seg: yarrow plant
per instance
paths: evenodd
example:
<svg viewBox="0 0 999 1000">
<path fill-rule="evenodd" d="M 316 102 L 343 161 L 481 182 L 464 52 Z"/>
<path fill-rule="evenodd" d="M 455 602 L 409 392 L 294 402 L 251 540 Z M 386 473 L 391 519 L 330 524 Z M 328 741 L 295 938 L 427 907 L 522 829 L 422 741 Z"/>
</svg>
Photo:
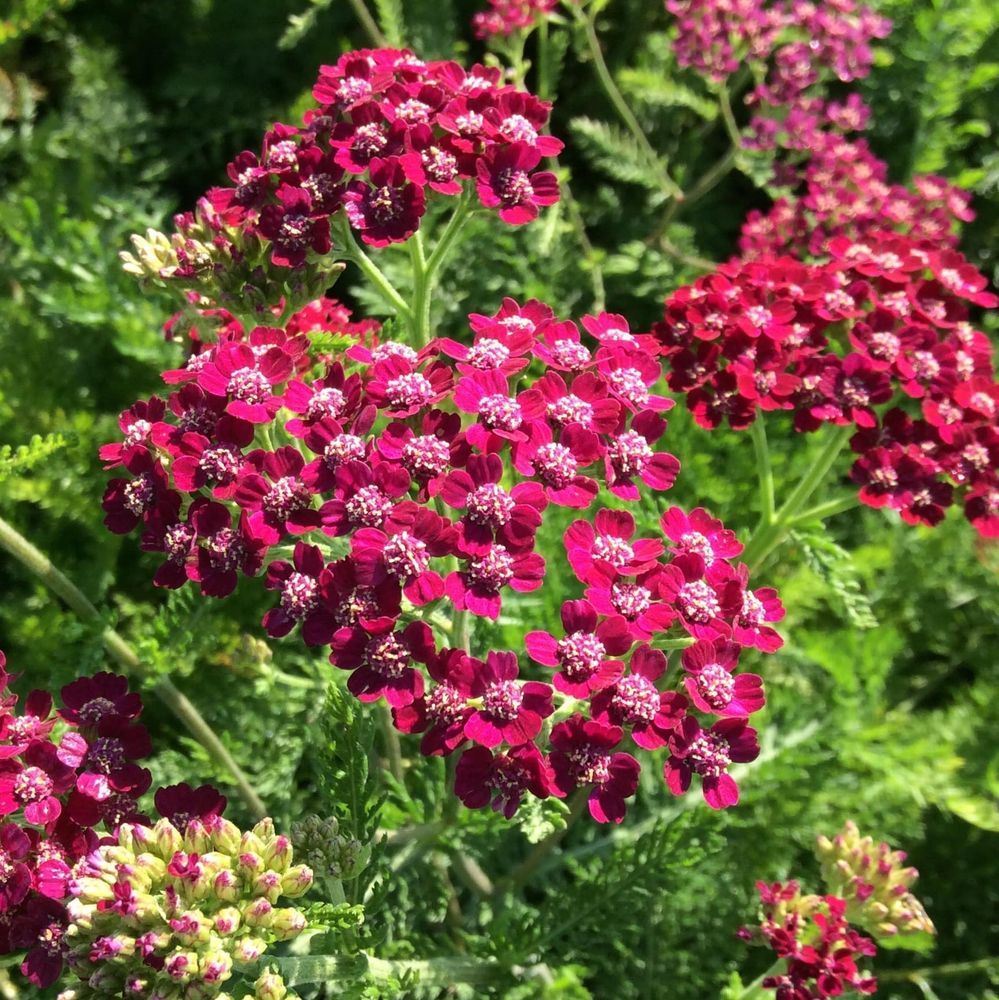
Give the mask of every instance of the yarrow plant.
<svg viewBox="0 0 999 1000">
<path fill-rule="evenodd" d="M 768 946 L 777 956 L 776 964 L 740 995 L 745 997 L 766 996 L 773 990 L 777 1000 L 815 1000 L 850 993 L 869 995 L 877 992 L 877 980 L 866 970 L 878 950 L 875 942 L 919 948 L 936 933 L 922 906 L 909 889 L 919 875 L 914 868 L 903 868 L 904 853 L 892 851 L 887 844 L 876 845 L 870 837 L 861 838 L 855 824 L 851 820 L 833 840 L 820 835 L 816 849 L 828 891 L 825 895 L 802 894 L 798 881 L 757 883 L 761 904 L 761 921 L 757 927 L 740 929 L 739 936 L 750 943 Z"/>
<path fill-rule="evenodd" d="M 166 234 L 150 229 L 122 257 L 126 273 L 177 296 L 181 309 L 164 326 L 176 361 L 161 375 L 165 388 L 120 413 L 118 440 L 104 444 L 104 525 L 116 536 L 136 533 L 168 610 L 256 589 L 262 633 L 311 675 L 272 674 L 300 694 L 327 687 L 327 701 L 303 719 L 316 767 L 288 803 L 347 789 L 344 817 L 305 815 L 281 836 L 225 747 L 192 706 L 177 713 L 234 782 L 255 825 L 245 832 L 224 816 L 227 801 L 213 786 L 153 788 L 142 702 L 123 677 L 103 672 L 17 703 L 0 653 L 0 944 L 38 988 L 64 980 L 61 999 L 284 1000 L 291 988 L 373 977 L 401 997 L 412 986 L 486 985 L 531 974 L 503 957 L 382 961 L 369 954 L 363 907 L 386 900 L 400 869 L 440 832 L 447 840 L 430 865 L 448 885 L 447 925 L 463 921 L 448 869 L 491 907 L 527 881 L 580 816 L 620 825 L 635 803 L 659 802 L 632 829 L 588 831 L 594 856 L 667 829 L 660 817 L 702 801 L 714 811 L 740 803 L 740 766 L 760 759 L 765 662 L 783 648 L 781 595 L 756 573 L 794 528 L 865 503 L 932 527 L 956 504 L 983 538 L 999 538 L 999 389 L 981 313 L 999 302 L 957 247 L 957 224 L 972 217 L 966 193 L 933 176 L 896 186 L 861 138 L 869 109 L 841 87 L 867 76 L 890 22 L 854 0 L 666 0 L 674 61 L 707 79 L 712 100 L 687 90 L 666 100 L 714 109 L 731 147 L 701 180 L 681 191 L 613 78 L 596 33 L 602 2 L 491 0 L 473 26 L 493 52 L 470 69 L 393 46 L 348 52 L 320 69 L 300 124 L 275 123 Z M 736 996 L 802 1000 L 876 991 L 870 964 L 878 945 L 915 947 L 934 934 L 902 855 L 847 826 L 817 847 L 827 893 L 803 896 L 798 881 L 760 883 L 761 923 L 740 935 L 775 952 L 775 966 Z M 610 173 L 643 189 L 662 226 L 639 247 L 702 273 L 671 293 L 651 330 L 606 307 L 599 261 L 557 158 L 565 144 L 548 131 L 555 77 L 570 40 L 549 50 L 549 26 L 571 23 L 624 130 L 585 120 L 578 134 L 622 150 Z M 434 325 L 434 290 L 474 214 L 512 228 L 531 224 L 561 201 L 539 228 L 546 249 L 572 231 L 594 279 L 594 304 L 567 314 L 532 289 L 477 299 L 466 324 Z M 760 524 L 746 540 L 702 506 L 682 507 L 668 494 L 685 471 L 668 420 L 680 396 L 701 428 L 750 431 L 760 476 Z M 672 246 L 670 222 L 735 166 L 765 181 L 778 200 L 742 225 L 741 256 L 716 266 Z M 514 820 L 534 848 L 496 882 L 462 851 L 491 815 L 463 814 L 458 804 Z M 28 543 L 0 540 L 90 623 L 126 671 L 142 665 L 104 617 Z M 800 483 L 778 507 L 764 422 L 776 423 L 823 437 Z M 808 506 L 845 447 L 853 450 L 852 493 Z M 348 265 L 367 285 L 361 303 L 381 300 L 376 320 L 330 294 Z M 382 749 L 388 778 L 375 790 L 368 771 Z M 412 826 L 396 830 L 381 811 L 388 801 Z M 152 678 L 174 712 L 184 696 Z M 770 731 L 768 762 L 787 749 Z M 737 96 L 749 110 L 748 126 L 736 123 Z M 325 901 L 289 905 L 312 889 Z M 633 853 L 638 881 L 646 842 Z"/>
</svg>

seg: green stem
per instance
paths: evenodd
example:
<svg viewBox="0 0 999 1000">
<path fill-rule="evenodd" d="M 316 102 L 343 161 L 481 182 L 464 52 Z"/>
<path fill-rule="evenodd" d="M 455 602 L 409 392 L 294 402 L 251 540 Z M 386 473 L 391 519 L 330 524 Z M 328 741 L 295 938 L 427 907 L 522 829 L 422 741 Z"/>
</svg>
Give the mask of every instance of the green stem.
<svg viewBox="0 0 999 1000">
<path fill-rule="evenodd" d="M 349 0 L 350 5 L 372 43 L 376 48 L 385 48 L 388 44 L 386 37 L 381 31 L 373 17 L 367 8 L 363 0 Z"/>
<path fill-rule="evenodd" d="M 415 346 L 419 348 L 426 346 L 429 341 L 430 311 L 429 278 L 428 265 L 421 232 L 417 231 L 410 239 L 409 243 L 413 280 L 413 299 L 411 309 L 411 317 Z"/>
<path fill-rule="evenodd" d="M 785 963 L 785 959 L 778 959 L 768 969 L 745 987 L 735 1000 L 755 1000 L 765 998 L 771 999 L 773 995 L 771 991 L 763 989 L 762 984 L 763 980 L 782 971 Z"/>
<path fill-rule="evenodd" d="M 775 501 L 773 476 L 763 414 L 761 410 L 751 425 L 751 432 L 759 477 L 760 493 L 761 524 L 768 524 L 773 521 L 775 514 Z"/>
<path fill-rule="evenodd" d="M 739 150 L 742 145 L 742 136 L 735 119 L 728 90 L 724 85 L 719 91 L 718 97 L 720 111 L 725 128 L 734 149 Z"/>
<path fill-rule="evenodd" d="M 551 84 L 551 57 L 549 43 L 549 26 L 547 17 L 541 16 L 537 29 L 537 75 L 536 92 L 538 97 L 544 101 L 549 100 Z"/>
<path fill-rule="evenodd" d="M 344 244 L 343 256 L 357 265 L 388 305 L 403 319 L 410 320 L 412 313 L 409 305 L 381 270 L 362 248 L 354 236 L 349 224 L 345 220 L 337 227 Z"/>
<path fill-rule="evenodd" d="M 221 769 L 230 776 L 250 813 L 258 820 L 267 814 L 266 807 L 235 760 L 195 706 L 168 678 L 161 678 L 154 683 L 153 691 L 187 728 Z M 36 547 L 7 522 L 0 517 L 0 546 L 37 577 L 60 598 L 85 622 L 100 625 L 104 620 L 97 608 L 75 584 L 67 577 Z M 136 653 L 121 635 L 109 626 L 102 631 L 102 641 L 108 653 L 126 673 L 141 675 L 145 669 Z"/>
<path fill-rule="evenodd" d="M 877 977 L 879 982 L 891 982 L 910 981 L 921 978 L 930 978 L 941 976 L 959 975 L 984 971 L 999 970 L 999 956 L 991 956 L 986 958 L 961 962 L 950 963 L 911 970 L 889 970 L 885 972 L 879 972 Z"/>
<path fill-rule="evenodd" d="M 741 557 L 751 570 L 757 569 L 772 551 L 784 541 L 804 506 L 822 483 L 842 450 L 847 444 L 853 432 L 853 426 L 837 427 L 830 433 L 824 446 L 782 506 L 769 521 L 762 521 L 746 546 Z"/>
<path fill-rule="evenodd" d="M 659 163 L 662 159 L 652 145 L 613 78 L 604 58 L 594 23 L 595 14 L 587 15 L 576 9 L 578 22 L 582 28 L 599 82 L 618 116 L 652 163 Z M 662 181 L 664 192 L 673 196 L 680 194 L 680 189 L 663 169 Z"/>
<path fill-rule="evenodd" d="M 853 493 L 845 496 L 828 500 L 813 507 L 797 515 L 792 522 L 792 527 L 818 520 L 824 520 L 835 515 L 860 506 L 861 502 L 857 494 Z"/>
<path fill-rule="evenodd" d="M 391 710 L 388 705 L 382 702 L 379 708 L 379 714 L 389 771 L 395 780 L 401 784 L 404 780 L 404 766 L 400 739 L 394 724 Z"/>
<path fill-rule="evenodd" d="M 681 638 L 658 640 L 654 640 L 652 643 L 653 648 L 664 650 L 682 650 L 688 648 L 698 641 L 692 637 L 681 637 Z"/>
<path fill-rule="evenodd" d="M 433 281 L 449 255 L 454 243 L 474 210 L 474 201 L 468 190 L 462 192 L 449 220 L 428 259 L 426 267 L 429 278 Z"/>
</svg>

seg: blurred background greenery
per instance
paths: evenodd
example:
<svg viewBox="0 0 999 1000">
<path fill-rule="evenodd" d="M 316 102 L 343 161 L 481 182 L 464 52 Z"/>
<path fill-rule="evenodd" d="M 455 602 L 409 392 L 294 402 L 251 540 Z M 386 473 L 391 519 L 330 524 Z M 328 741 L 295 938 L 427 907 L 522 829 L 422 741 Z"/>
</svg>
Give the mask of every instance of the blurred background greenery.
<svg viewBox="0 0 999 1000">
<path fill-rule="evenodd" d="M 121 275 L 117 258 L 130 233 L 165 221 L 224 175 L 224 164 L 275 119 L 291 120 L 321 63 L 368 42 L 348 3 L 299 0 L 15 0 L 0 17 L 0 512 L 50 555 L 137 647 L 152 679 L 169 673 L 200 707 L 282 819 L 316 807 L 316 763 L 304 753 L 321 709 L 313 692 L 324 665 L 306 661 L 297 642 L 259 644 L 264 592 L 250 588 L 215 604 L 153 591 L 151 559 L 101 526 L 99 444 L 115 438 L 117 411 L 161 386 L 157 373 L 178 358 L 159 330 L 171 307 Z M 575 828 L 564 852 L 532 876 L 524 899 L 498 907 L 470 898 L 459 937 L 470 951 L 544 960 L 562 971 L 551 993 L 509 992 L 521 996 L 702 998 L 716 995 L 734 968 L 751 978 L 766 963 L 732 936 L 754 914 L 753 879 L 817 878 L 811 840 L 853 816 L 864 830 L 905 848 L 921 872 L 920 893 L 941 934 L 933 956 L 883 955 L 878 971 L 976 960 L 999 952 L 999 555 L 955 516 L 935 531 L 907 527 L 867 509 L 799 534 L 764 571 L 789 608 L 786 647 L 766 665 L 770 704 L 762 721 L 765 755 L 743 774 L 744 803 L 719 817 L 690 800 L 681 815 L 653 769 L 623 829 Z M 999 265 L 999 157 L 994 134 L 999 95 L 999 29 L 994 0 L 886 0 L 879 7 L 897 22 L 862 90 L 873 107 L 871 144 L 901 182 L 913 172 L 939 172 L 974 191 L 978 219 L 966 229 L 962 248 L 994 281 Z M 483 224 L 444 278 L 437 314 L 439 332 L 460 336 L 466 312 L 494 310 L 503 294 L 541 297 L 563 315 L 585 312 L 600 292 L 639 329 L 657 317 L 663 297 L 695 272 L 646 246 L 642 191 L 610 180 L 582 141 L 562 156 L 594 252 L 580 256 L 568 214 L 515 233 Z M 15 563 L 0 556 L 0 642 L 23 689 L 54 684 L 106 665 L 97 627 L 82 624 Z M 601 24 L 606 55 L 658 147 L 681 156 L 699 124 L 694 88 L 650 89 L 653 74 L 666 72 L 667 19 L 658 1 L 613 0 Z M 669 501 L 708 507 L 742 532 L 755 522 L 755 471 L 745 438 L 701 432 L 677 411 L 668 444 L 686 468 Z M 399 865 L 389 890 L 385 953 L 432 953 L 447 918 L 448 876 L 416 856 Z M 424 56 L 482 57 L 466 25 L 476 5 L 465 0 L 382 0 L 374 5 Z M 688 251 L 724 260 L 747 211 L 767 203 L 748 178 L 733 173 L 685 219 L 680 238 Z M 520 827 L 509 828 L 491 815 L 465 814 L 440 847 L 473 850 L 484 870 L 498 875 L 531 849 Z M 161 750 L 152 762 L 157 780 L 227 780 L 150 696 L 148 716 Z M 610 117 L 583 61 L 565 53 L 553 131 L 569 139 L 579 115 Z M 982 970 L 913 982 L 884 980 L 885 997 L 995 998 L 997 984 Z M 421 822 L 433 814 L 435 767 L 427 763 L 390 788 L 383 825 Z M 525 624 L 552 618 L 565 595 L 555 586 L 513 605 L 496 637 L 517 642 Z M 777 419 L 770 430 L 780 486 L 808 461 L 807 445 Z M 370 305 L 348 275 L 335 292 L 357 309 Z M 725 139 L 709 132 L 698 155 L 711 163 Z"/>
</svg>

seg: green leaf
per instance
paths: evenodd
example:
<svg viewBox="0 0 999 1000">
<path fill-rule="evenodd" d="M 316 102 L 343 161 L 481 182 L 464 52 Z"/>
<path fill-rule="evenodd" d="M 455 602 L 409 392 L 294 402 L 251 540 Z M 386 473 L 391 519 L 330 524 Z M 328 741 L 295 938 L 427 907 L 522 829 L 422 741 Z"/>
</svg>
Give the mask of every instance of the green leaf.
<svg viewBox="0 0 999 1000">
<path fill-rule="evenodd" d="M 666 159 L 653 160 L 633 137 L 619 127 L 585 117 L 577 117 L 570 122 L 570 127 L 583 153 L 592 164 L 617 180 L 638 185 L 668 197 L 672 190 L 672 183 L 666 175 Z"/>
</svg>

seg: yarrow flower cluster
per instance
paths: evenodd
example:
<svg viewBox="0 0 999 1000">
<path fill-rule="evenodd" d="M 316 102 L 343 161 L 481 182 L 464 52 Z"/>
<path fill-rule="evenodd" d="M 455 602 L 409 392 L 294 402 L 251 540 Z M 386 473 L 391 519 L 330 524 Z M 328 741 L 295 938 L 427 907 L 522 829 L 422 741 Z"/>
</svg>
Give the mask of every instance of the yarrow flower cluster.
<svg viewBox="0 0 999 1000">
<path fill-rule="evenodd" d="M 782 642 L 772 626 L 784 613 L 773 589 L 751 590 L 735 537 L 703 510 L 666 512 L 659 537 L 638 538 L 631 514 L 605 508 L 570 525 L 564 544 L 581 593 L 563 607 L 564 634 L 532 632 L 526 644 L 532 672 L 512 652 L 492 651 L 484 659 L 437 641 L 432 625 L 443 631 L 455 612 L 495 620 L 512 594 L 535 591 L 545 583 L 546 560 L 535 548 L 546 510 L 591 508 L 602 490 L 622 504 L 673 486 L 680 462 L 659 448 L 672 402 L 654 391 L 661 374 L 655 338 L 633 334 L 623 317 L 608 313 L 560 322 L 546 304 L 507 299 L 494 315 L 471 315 L 471 344 L 439 338 L 422 350 L 372 337 L 349 348 L 339 360 L 313 368 L 307 337 L 261 326 L 237 339 L 221 339 L 166 376 L 177 389 L 167 400 L 144 400 L 121 415 L 124 443 L 106 447 L 104 457 L 128 475 L 112 480 L 105 495 L 106 524 L 120 534 L 141 526 L 143 548 L 163 554 L 153 582 L 172 589 L 193 580 L 206 596 L 225 597 L 242 576 L 261 576 L 277 600 L 263 624 L 273 638 L 298 630 L 309 647 L 330 647 L 330 662 L 351 673 L 346 686 L 362 701 L 386 700 L 401 731 L 421 734 L 424 754 L 447 755 L 470 743 L 458 764 L 456 791 L 469 806 L 489 804 L 511 816 L 526 791 L 542 797 L 589 786 L 594 817 L 619 821 L 637 784 L 639 763 L 621 748 L 627 731 L 639 747 L 669 747 L 666 782 L 679 795 L 697 774 L 712 807 L 731 805 L 738 795 L 727 768 L 759 752 L 748 717 L 764 704 L 758 676 L 734 674 L 743 646 L 773 652 Z M 666 656 L 654 646 L 675 636 L 689 643 L 673 691 L 665 691 Z"/>
<path fill-rule="evenodd" d="M 669 360 L 669 388 L 687 394 L 687 403 L 701 427 L 714 428 L 725 422 L 738 431 L 747 427 L 764 411 L 791 411 L 797 431 L 813 431 L 826 423 L 857 428 L 850 443 L 857 457 L 850 474 L 865 504 L 898 510 L 907 522 L 935 525 L 954 501 L 961 500 L 968 520 L 986 537 L 999 536 L 999 396 L 988 337 L 970 324 L 971 309 L 995 307 L 997 298 L 985 290 L 986 279 L 956 251 L 891 233 L 859 241 L 838 238 L 828 243 L 828 262 L 809 266 L 784 257 L 732 262 L 678 291 L 665 303 L 664 318 L 653 330 Z"/>
<path fill-rule="evenodd" d="M 70 886 L 73 897 L 67 908 L 68 922 L 63 940 L 65 965 L 80 980 L 59 995 L 64 1000 L 119 996 L 173 996 L 195 1000 L 228 995 L 236 976 L 252 976 L 271 943 L 292 940 L 308 926 L 305 915 L 296 907 L 278 905 L 282 900 L 302 897 L 312 885 L 313 875 L 306 865 L 294 864 L 291 839 L 275 833 L 273 823 L 267 818 L 245 833 L 217 814 L 176 825 L 165 818 L 153 825 L 122 824 L 114 840 L 87 854 Z M 286 993 L 280 977 L 266 972 L 245 995 L 260 1000 L 275 1000 Z"/>
<path fill-rule="evenodd" d="M 673 45 L 679 64 L 693 68 L 717 85 L 725 85 L 730 77 L 748 64 L 758 69 L 758 83 L 746 99 L 756 110 L 745 145 L 754 148 L 810 151 L 838 133 L 859 130 L 865 126 L 869 111 L 855 94 L 844 102 L 826 101 L 824 87 L 831 79 L 851 83 L 868 75 L 873 61 L 872 41 L 888 36 L 892 22 L 853 0 L 780 0 L 774 3 L 769 0 L 666 0 L 666 10 L 676 17 L 677 34 Z"/>
<path fill-rule="evenodd" d="M 750 943 L 768 945 L 784 963 L 781 969 L 763 979 L 762 987 L 774 990 L 777 1000 L 822 1000 L 850 991 L 870 995 L 878 990 L 875 978 L 860 968 L 877 953 L 875 942 L 850 925 L 855 924 L 880 941 L 898 941 L 899 937 L 936 934 L 932 923 L 910 889 L 919 874 L 912 868 L 902 868 L 906 855 L 860 835 L 855 823 L 849 821 L 835 838 L 818 837 L 816 854 L 822 864 L 822 874 L 828 891 L 826 895 L 802 894 L 798 882 L 756 883 L 762 907 L 760 926 L 740 929 L 739 936 Z"/>
<path fill-rule="evenodd" d="M 0 651 L 0 815 L 5 819 L 0 828 L 0 954 L 27 951 L 21 972 L 37 985 L 47 987 L 59 977 L 67 953 L 65 900 L 86 856 L 95 849 L 101 836 L 113 835 L 122 823 L 147 821 L 137 802 L 151 787 L 151 773 L 136 763 L 152 753 L 148 732 L 137 720 L 143 708 L 139 695 L 129 690 L 126 678 L 108 673 L 79 678 L 62 688 L 58 708 L 49 692 L 35 691 L 29 694 L 19 715 L 15 710 L 18 698 L 7 691 L 14 677 L 6 672 L 4 654 Z M 195 790 L 183 785 L 158 789 L 154 801 L 161 814 L 177 816 L 220 813 L 226 800 L 208 786 Z"/>
<path fill-rule="evenodd" d="M 175 217 L 176 232 L 170 237 L 153 231 L 133 239 L 135 254 L 123 254 L 127 270 L 139 276 L 165 280 L 221 297 L 221 302 L 273 301 L 275 289 L 290 287 L 301 302 L 318 295 L 329 282 L 328 254 L 345 248 L 339 224 L 357 231 L 365 244 L 377 247 L 408 240 L 418 229 L 431 195 L 454 199 L 473 183 L 480 202 L 513 226 L 535 219 L 539 207 L 559 201 L 556 176 L 538 168 L 541 160 L 562 150 L 562 141 L 544 133 L 551 105 L 500 81 L 500 69 L 477 66 L 467 71 L 454 62 L 423 62 L 408 50 L 378 49 L 345 53 L 335 64 L 322 66 L 312 93 L 318 105 L 306 112 L 302 127 L 278 123 L 265 134 L 260 152 L 243 151 L 227 167 L 232 186 L 211 189 L 192 211 Z"/>
<path fill-rule="evenodd" d="M 505 37 L 531 28 L 541 19 L 556 11 L 559 5 L 559 0 L 488 0 L 488 6 L 474 15 L 471 24 L 478 39 L 487 39 L 497 36 Z"/>
<path fill-rule="evenodd" d="M 874 942 L 851 927 L 846 916 L 846 901 L 834 895 L 818 896 L 802 896 L 798 882 L 793 880 L 786 883 L 757 883 L 764 917 L 755 935 L 748 931 L 742 932 L 746 938 L 760 937 L 786 965 L 783 971 L 767 975 L 762 982 L 764 989 L 774 989 L 776 1000 L 824 1000 L 850 991 L 865 995 L 877 992 L 877 980 L 862 968 L 878 951 Z"/>
</svg>

